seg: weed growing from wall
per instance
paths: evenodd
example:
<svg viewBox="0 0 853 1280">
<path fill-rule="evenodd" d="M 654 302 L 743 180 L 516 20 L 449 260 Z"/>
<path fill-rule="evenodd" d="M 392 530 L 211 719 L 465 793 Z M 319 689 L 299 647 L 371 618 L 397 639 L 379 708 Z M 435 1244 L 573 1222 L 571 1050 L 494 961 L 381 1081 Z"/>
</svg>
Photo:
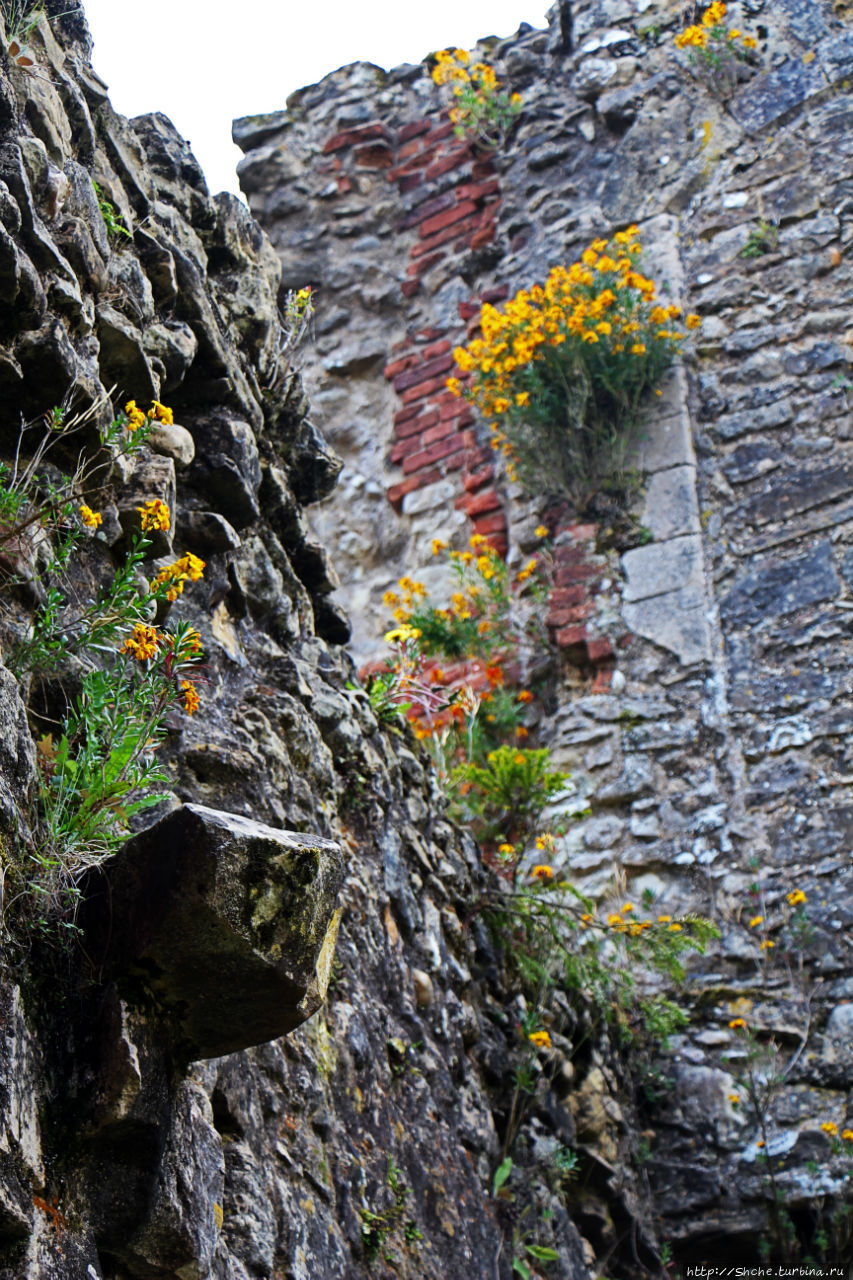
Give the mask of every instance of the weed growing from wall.
<svg viewBox="0 0 853 1280">
<path fill-rule="evenodd" d="M 437 52 L 431 77 L 436 85 L 450 88 L 452 100 L 449 117 L 457 137 L 466 139 L 479 146 L 494 150 L 502 144 L 513 121 L 522 108 L 521 94 L 503 91 L 493 67 L 481 61 L 472 64 L 470 56 L 464 49 Z"/>
<path fill-rule="evenodd" d="M 476 406 L 491 427 L 493 447 L 507 455 L 511 470 L 531 492 L 562 492 L 582 510 L 602 487 L 625 489 L 628 456 L 643 414 L 643 403 L 674 359 L 686 334 L 676 326 L 682 310 L 675 304 L 660 305 L 655 283 L 637 269 L 643 249 L 635 225 L 609 239 L 596 239 L 570 268 L 554 267 L 544 285 L 522 290 L 501 309 L 486 304 L 479 315 L 482 335 L 454 353 L 464 379 L 450 378 L 447 387 Z M 687 315 L 685 328 L 698 328 L 699 316 Z"/>
<path fill-rule="evenodd" d="M 156 757 L 172 710 L 195 714 L 200 700 L 193 674 L 202 654 L 201 636 L 187 624 L 167 621 L 168 610 L 189 583 L 201 579 L 205 563 L 188 552 L 146 581 L 142 569 L 152 550 L 151 536 L 170 529 L 171 511 L 159 497 L 137 506 L 138 523 L 111 580 L 103 584 L 94 598 L 82 598 L 74 577 L 85 541 L 102 538 L 103 515 L 89 503 L 105 493 L 108 473 L 117 456 L 130 456 L 143 448 L 154 421 L 172 422 L 171 410 L 155 401 L 146 414 L 132 400 L 100 435 L 96 447 L 82 450 L 73 474 L 60 473 L 47 458 L 54 446 L 68 452 L 69 438 L 91 426 L 92 413 L 70 418 L 64 408 L 52 411 L 38 428 L 23 427 L 13 462 L 0 465 L 0 550 L 7 570 L 6 587 L 24 585 L 39 602 L 28 629 L 7 660 L 19 680 L 56 671 L 74 674 L 78 689 L 64 713 L 58 731 L 42 734 L 37 744 L 38 790 L 30 817 L 31 839 L 0 867 L 5 889 L 5 921 L 50 933 L 58 923 L 71 928 L 81 875 L 116 852 L 127 835 L 132 817 L 162 800 L 167 779 Z"/>
<path fill-rule="evenodd" d="M 752 62 L 757 45 L 755 38 L 726 22 L 727 5 L 720 0 L 714 0 L 704 12 L 698 24 L 689 25 L 673 38 L 676 49 L 687 51 L 690 62 L 697 74 L 717 97 L 725 99 L 731 96 L 738 84 L 740 64 Z"/>
</svg>

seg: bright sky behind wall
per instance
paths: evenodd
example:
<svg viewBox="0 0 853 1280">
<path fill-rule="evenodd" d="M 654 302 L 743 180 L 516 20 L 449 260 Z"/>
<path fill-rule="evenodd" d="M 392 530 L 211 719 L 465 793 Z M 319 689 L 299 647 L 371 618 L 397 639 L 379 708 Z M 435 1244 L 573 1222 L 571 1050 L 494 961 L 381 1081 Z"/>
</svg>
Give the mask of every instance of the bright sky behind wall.
<svg viewBox="0 0 853 1280">
<path fill-rule="evenodd" d="M 234 170 L 241 154 L 230 141 L 231 119 L 285 108 L 286 96 L 343 65 L 363 59 L 388 69 L 405 62 L 418 62 L 434 50 L 453 45 L 469 48 L 484 35 L 512 36 L 522 21 L 543 28 L 550 0 L 398 0 L 244 0 L 246 7 L 218 0 L 146 0 L 139 4 L 105 0 L 82 0 L 94 41 L 93 67 L 108 84 L 114 108 L 128 117 L 153 111 L 164 112 L 191 144 L 213 191 L 238 189 Z"/>
</svg>

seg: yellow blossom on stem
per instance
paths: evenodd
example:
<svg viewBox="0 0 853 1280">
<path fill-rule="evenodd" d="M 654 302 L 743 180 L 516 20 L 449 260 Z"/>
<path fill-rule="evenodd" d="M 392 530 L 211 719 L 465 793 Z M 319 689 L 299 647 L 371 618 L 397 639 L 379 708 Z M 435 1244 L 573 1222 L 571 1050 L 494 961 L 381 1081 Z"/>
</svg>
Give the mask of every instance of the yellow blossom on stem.
<svg viewBox="0 0 853 1280">
<path fill-rule="evenodd" d="M 543 864 L 537 864 L 532 869 L 530 874 L 534 878 L 538 879 L 543 882 L 548 882 L 554 878 L 554 871 L 549 865 Z"/>
<path fill-rule="evenodd" d="M 738 1030 L 744 1030 L 748 1029 L 748 1025 L 745 1019 L 739 1017 L 730 1021 L 728 1025 L 731 1029 Z"/>
<path fill-rule="evenodd" d="M 168 531 L 171 525 L 170 512 L 168 505 L 158 498 L 147 501 L 143 506 L 139 506 L 135 509 L 140 513 L 140 525 L 144 532 L 161 530 Z"/>
<path fill-rule="evenodd" d="M 200 699 L 194 685 L 189 680 L 182 680 L 180 688 L 183 695 L 184 705 L 184 709 L 187 715 L 193 715 L 200 703 Z"/>
<path fill-rule="evenodd" d="M 831 1136 L 838 1136 L 838 1126 L 835 1122 L 827 1121 L 820 1124 L 821 1130 Z"/>
<path fill-rule="evenodd" d="M 541 1029 L 527 1035 L 529 1040 L 536 1048 L 552 1048 L 552 1043 L 551 1038 L 547 1030 Z"/>
<path fill-rule="evenodd" d="M 789 905 L 794 906 L 801 905 L 807 901 L 807 896 L 801 889 L 790 891 L 786 896 Z"/>
<path fill-rule="evenodd" d="M 85 526 L 92 529 L 97 529 L 102 523 L 102 517 L 100 513 L 94 511 L 88 505 L 84 504 L 79 508 L 80 519 Z"/>
<path fill-rule="evenodd" d="M 156 656 L 160 643 L 160 637 L 156 627 L 140 623 L 135 625 L 131 636 L 126 639 L 121 647 L 120 651 L 131 656 L 141 663 Z"/>
</svg>

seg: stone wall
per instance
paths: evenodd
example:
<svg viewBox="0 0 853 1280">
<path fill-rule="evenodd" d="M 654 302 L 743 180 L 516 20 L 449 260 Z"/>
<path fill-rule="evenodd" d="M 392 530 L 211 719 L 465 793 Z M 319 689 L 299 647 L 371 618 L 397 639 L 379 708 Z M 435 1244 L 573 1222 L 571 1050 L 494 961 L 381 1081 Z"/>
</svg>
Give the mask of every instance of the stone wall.
<svg viewBox="0 0 853 1280">
<path fill-rule="evenodd" d="M 512 563 L 527 552 L 543 508 L 506 481 L 489 458 L 478 426 L 443 389 L 453 345 L 463 340 L 483 298 L 500 298 L 573 258 L 594 237 L 639 222 L 649 271 L 704 321 L 692 360 L 669 381 L 637 452 L 647 483 L 636 514 L 652 541 L 615 549 L 606 520 L 553 529 L 564 564 L 551 612 L 567 658 L 559 707 L 539 728 L 593 810 L 561 840 L 558 863 L 601 902 L 648 897 L 663 914 L 697 910 L 717 921 L 722 937 L 687 985 L 691 1024 L 659 1066 L 668 1086 L 663 1104 L 648 1109 L 641 1163 L 653 1189 L 653 1218 L 681 1262 L 754 1260 L 767 1215 L 762 1138 L 742 1101 L 748 1049 L 730 1022 L 744 1014 L 783 1075 L 767 1142 L 790 1213 L 807 1236 L 821 1195 L 843 1194 L 845 1163 L 833 1158 L 823 1123 L 850 1124 L 850 891 L 849 644 L 851 507 L 848 477 L 850 248 L 847 164 L 853 38 L 840 5 L 752 0 L 728 6 L 734 24 L 758 37 L 760 60 L 725 101 L 712 94 L 672 45 L 684 7 L 661 0 L 603 0 L 555 5 L 549 31 L 484 42 L 480 49 L 526 105 L 506 148 L 485 166 L 449 134 L 426 67 L 345 68 L 289 100 L 287 112 L 236 122 L 234 136 L 247 153 L 239 172 L 253 210 L 275 242 L 288 282 L 318 289 L 317 345 L 305 368 L 318 414 L 345 461 L 340 487 L 311 516 L 325 543 L 334 543 L 359 658 L 375 653 L 383 593 L 403 570 L 442 590 L 426 552 L 433 535 L 463 540 L 474 528 L 498 539 Z M 803 889 L 811 925 L 795 946 L 786 894 Z M 604 1118 L 591 1142 L 599 1154 L 627 1129 Z M 755 258 L 740 255 L 766 222 L 779 231 Z"/>
</svg>

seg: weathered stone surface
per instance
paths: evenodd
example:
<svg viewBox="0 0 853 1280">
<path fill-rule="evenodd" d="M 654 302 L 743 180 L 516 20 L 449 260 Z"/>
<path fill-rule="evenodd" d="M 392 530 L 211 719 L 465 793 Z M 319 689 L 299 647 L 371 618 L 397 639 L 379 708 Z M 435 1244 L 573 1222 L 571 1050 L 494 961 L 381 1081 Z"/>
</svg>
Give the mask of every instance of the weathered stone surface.
<svg viewBox="0 0 853 1280">
<path fill-rule="evenodd" d="M 650 544 L 627 552 L 622 560 L 627 579 L 624 598 L 628 603 L 683 589 L 702 589 L 702 552 L 700 539 L 695 536 L 686 536 L 664 542 Z"/>
<path fill-rule="evenodd" d="M 757 624 L 837 596 L 841 585 L 835 573 L 830 543 L 824 542 L 806 555 L 784 560 L 770 558 L 743 575 L 721 599 L 720 606 L 723 616 L 738 626 Z"/>
<path fill-rule="evenodd" d="M 89 888 L 86 931 L 106 973 L 121 982 L 143 981 L 172 1030 L 178 1047 L 188 1058 L 214 1057 L 285 1034 L 316 1012 L 325 996 L 338 928 L 334 902 L 343 876 L 340 850 L 335 843 L 276 830 L 238 816 L 187 804 L 130 842 Z"/>
</svg>

